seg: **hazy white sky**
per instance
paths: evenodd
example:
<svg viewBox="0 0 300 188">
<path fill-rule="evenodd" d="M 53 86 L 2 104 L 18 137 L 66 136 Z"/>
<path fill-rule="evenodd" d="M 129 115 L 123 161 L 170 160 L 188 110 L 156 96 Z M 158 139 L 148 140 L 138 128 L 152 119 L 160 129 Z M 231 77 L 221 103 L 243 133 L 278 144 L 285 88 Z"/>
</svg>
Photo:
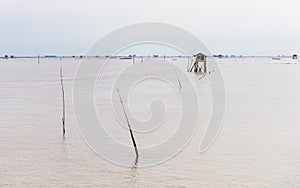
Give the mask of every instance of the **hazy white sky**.
<svg viewBox="0 0 300 188">
<path fill-rule="evenodd" d="M 10 0 L 0 0 L 0 55 L 8 54 L 19 55 L 53 54 L 62 55 L 84 54 L 93 43 L 110 31 L 129 24 L 148 21 L 154 21 L 172 24 L 182 27 L 194 34 L 214 53 L 256 55 L 270 55 L 300 53 L 300 0 L 294 0 L 213 0 L 115 0 Z"/>
</svg>

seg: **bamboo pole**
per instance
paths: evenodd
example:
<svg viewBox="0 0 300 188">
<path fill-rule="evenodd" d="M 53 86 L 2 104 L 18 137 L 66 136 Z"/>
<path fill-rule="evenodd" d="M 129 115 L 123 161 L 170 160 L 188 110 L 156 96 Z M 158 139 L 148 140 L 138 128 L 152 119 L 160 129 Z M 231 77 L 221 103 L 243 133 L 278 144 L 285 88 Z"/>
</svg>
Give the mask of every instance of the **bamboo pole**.
<svg viewBox="0 0 300 188">
<path fill-rule="evenodd" d="M 117 89 L 119 96 L 119 97 L 122 107 L 126 120 L 130 133 L 132 142 L 135 150 L 136 157 L 135 162 L 135 166 L 138 160 L 138 155 L 139 157 L 137 145 L 135 141 L 135 140 L 131 127 L 127 114 L 125 110 L 125 109 L 121 95 L 119 89 Z"/>
<path fill-rule="evenodd" d="M 180 89 L 181 91 L 182 87 L 180 80 L 177 78 Z"/>
<path fill-rule="evenodd" d="M 60 74 L 61 86 L 62 92 L 63 106 L 62 122 L 63 128 L 63 136 L 65 136 L 65 96 L 63 84 L 62 68 L 63 67 L 60 67 Z"/>
<path fill-rule="evenodd" d="M 189 58 L 188 56 L 187 70 L 186 68 L 187 72 L 189 72 L 190 63 Z"/>
<path fill-rule="evenodd" d="M 203 64 L 204 65 L 204 69 L 203 72 L 206 73 L 207 72 L 206 61 L 206 57 Z"/>
<path fill-rule="evenodd" d="M 180 81 L 176 70 L 174 70 L 176 75 L 177 80 L 181 91 L 182 87 L 182 86 Z"/>
</svg>

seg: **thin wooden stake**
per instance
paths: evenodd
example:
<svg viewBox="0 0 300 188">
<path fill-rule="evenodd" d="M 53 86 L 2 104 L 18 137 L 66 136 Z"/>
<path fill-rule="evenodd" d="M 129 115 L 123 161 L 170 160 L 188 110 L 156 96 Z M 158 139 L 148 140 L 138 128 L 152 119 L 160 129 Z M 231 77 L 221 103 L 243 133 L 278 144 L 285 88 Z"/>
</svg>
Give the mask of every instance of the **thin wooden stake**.
<svg viewBox="0 0 300 188">
<path fill-rule="evenodd" d="M 188 56 L 187 70 L 188 73 L 189 71 L 190 63 L 189 58 Z"/>
<path fill-rule="evenodd" d="M 176 70 L 174 70 L 177 78 L 177 80 L 181 91 L 182 87 L 182 86 L 177 73 Z"/>
<path fill-rule="evenodd" d="M 63 67 L 60 67 L 60 73 L 61 85 L 63 100 L 63 111 L 62 118 L 63 132 L 63 136 L 65 136 L 65 96 L 63 84 L 62 68 Z"/>
<path fill-rule="evenodd" d="M 130 133 L 133 145 L 135 150 L 136 156 L 135 163 L 137 163 L 139 154 L 138 153 L 137 145 L 135 141 L 134 135 L 133 134 L 130 123 L 126 112 L 125 109 L 121 95 L 119 89 L 117 89 L 119 96 L 120 100 L 123 110 L 127 123 Z"/>
</svg>

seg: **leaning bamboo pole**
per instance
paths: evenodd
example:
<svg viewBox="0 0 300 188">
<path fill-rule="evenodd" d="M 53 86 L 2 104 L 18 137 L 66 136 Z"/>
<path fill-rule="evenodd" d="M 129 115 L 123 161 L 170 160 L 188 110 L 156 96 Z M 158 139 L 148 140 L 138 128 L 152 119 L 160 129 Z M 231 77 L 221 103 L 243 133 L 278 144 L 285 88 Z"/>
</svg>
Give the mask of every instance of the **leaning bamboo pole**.
<svg viewBox="0 0 300 188">
<path fill-rule="evenodd" d="M 122 107 L 126 120 L 130 133 L 131 138 L 135 151 L 136 157 L 135 162 L 135 166 L 138 160 L 138 155 L 139 157 L 138 151 L 137 144 L 136 144 L 132 129 L 131 130 L 131 126 L 126 112 L 125 109 L 121 95 L 119 89 L 117 89 L 119 97 Z"/>
<path fill-rule="evenodd" d="M 62 120 L 63 132 L 63 136 L 65 136 L 65 95 L 63 83 L 62 67 L 60 67 L 60 75 L 61 85 L 62 93 L 63 107 Z"/>
<path fill-rule="evenodd" d="M 196 67 L 196 63 L 194 63 L 189 72 L 192 72 L 194 68 L 194 71 L 194 72 L 198 72 L 196 71 L 195 71 L 196 69 L 195 65 Z"/>
<path fill-rule="evenodd" d="M 182 88 L 181 82 L 180 81 L 176 70 L 174 70 L 176 75 L 176 76 L 179 86 L 180 91 Z"/>
</svg>

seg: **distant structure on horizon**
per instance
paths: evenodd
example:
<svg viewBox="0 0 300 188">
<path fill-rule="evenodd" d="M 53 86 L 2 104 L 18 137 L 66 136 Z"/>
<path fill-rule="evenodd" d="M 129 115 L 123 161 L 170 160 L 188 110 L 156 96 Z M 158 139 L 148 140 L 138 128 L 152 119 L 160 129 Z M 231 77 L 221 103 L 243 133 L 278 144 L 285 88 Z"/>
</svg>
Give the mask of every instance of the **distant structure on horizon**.
<svg viewBox="0 0 300 188">
<path fill-rule="evenodd" d="M 296 54 L 295 53 L 292 57 L 292 59 L 298 59 L 298 55 Z"/>
<path fill-rule="evenodd" d="M 189 71 L 190 72 L 199 72 L 206 73 L 207 71 L 206 62 L 207 64 L 207 56 L 205 54 L 199 53 L 193 56 L 196 57 L 195 60 L 195 61 L 193 65 Z M 203 67 L 198 64 L 201 62 L 203 63 Z"/>
</svg>

